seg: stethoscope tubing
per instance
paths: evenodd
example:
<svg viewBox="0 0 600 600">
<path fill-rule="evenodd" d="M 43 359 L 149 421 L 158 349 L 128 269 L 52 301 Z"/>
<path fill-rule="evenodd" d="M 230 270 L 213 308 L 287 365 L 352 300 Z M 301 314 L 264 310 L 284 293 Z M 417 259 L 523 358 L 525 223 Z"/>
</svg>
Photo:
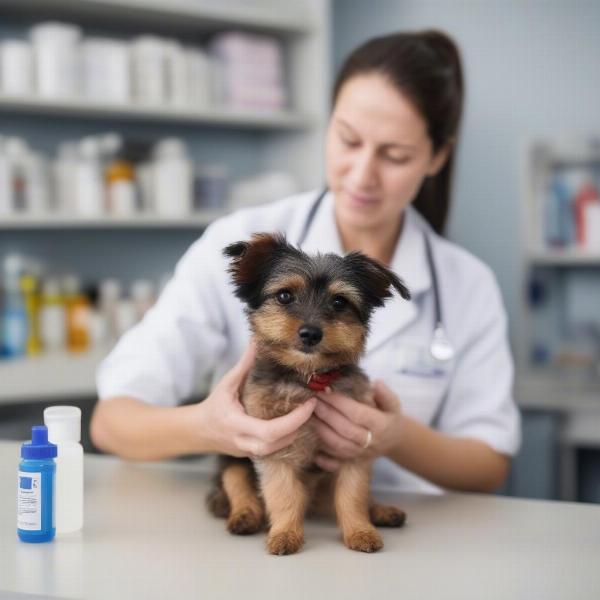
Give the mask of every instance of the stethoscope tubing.
<svg viewBox="0 0 600 600">
<path fill-rule="evenodd" d="M 431 277 L 434 299 L 434 333 L 430 350 L 433 357 L 441 361 L 445 361 L 451 359 L 454 354 L 452 347 L 446 336 L 443 321 L 442 309 L 438 278 L 431 242 L 429 236 L 426 232 L 423 232 L 426 251 L 427 262 Z M 307 237 L 317 212 L 325 196 L 329 192 L 328 187 L 325 186 L 313 203 L 308 213 L 297 241 L 298 248 L 301 247 Z"/>
</svg>

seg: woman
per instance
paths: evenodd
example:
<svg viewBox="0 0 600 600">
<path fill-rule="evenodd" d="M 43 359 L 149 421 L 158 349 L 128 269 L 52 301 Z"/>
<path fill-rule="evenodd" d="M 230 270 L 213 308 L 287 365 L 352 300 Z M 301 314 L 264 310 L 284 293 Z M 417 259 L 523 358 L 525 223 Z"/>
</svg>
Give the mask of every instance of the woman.
<svg viewBox="0 0 600 600">
<path fill-rule="evenodd" d="M 98 448 L 136 459 L 160 459 L 188 453 L 217 452 L 237 456 L 265 456 L 290 444 L 298 428 L 313 415 L 324 449 L 317 462 L 324 469 L 335 471 L 341 462 L 365 453 L 375 460 L 374 481 L 378 487 L 435 492 L 442 488 L 491 492 L 503 482 L 520 441 L 519 416 L 511 395 L 513 369 L 507 341 L 506 318 L 498 287 L 488 267 L 441 236 L 449 209 L 451 173 L 463 101 L 463 80 L 458 50 L 446 35 L 433 31 L 385 36 L 369 41 L 354 51 L 344 64 L 335 85 L 326 148 L 328 193 L 313 192 L 237 213 L 213 223 L 178 263 L 175 275 L 143 322 L 126 334 L 98 370 L 99 398 L 92 422 L 92 437 Z M 244 414 L 238 393 L 254 358 L 242 305 L 233 296 L 221 251 L 229 243 L 247 238 L 255 231 L 282 231 L 307 252 L 348 252 L 356 249 L 387 264 L 404 279 L 414 298 L 410 304 L 396 298 L 375 313 L 362 366 L 374 383 L 376 407 L 368 407 L 336 393 L 323 394 L 281 418 L 263 422 Z M 454 360 L 437 360 L 429 350 L 440 300 L 444 331 L 454 351 Z M 215 387 L 204 402 L 182 406 L 176 404 L 193 393 L 196 378 L 214 371 Z"/>
</svg>

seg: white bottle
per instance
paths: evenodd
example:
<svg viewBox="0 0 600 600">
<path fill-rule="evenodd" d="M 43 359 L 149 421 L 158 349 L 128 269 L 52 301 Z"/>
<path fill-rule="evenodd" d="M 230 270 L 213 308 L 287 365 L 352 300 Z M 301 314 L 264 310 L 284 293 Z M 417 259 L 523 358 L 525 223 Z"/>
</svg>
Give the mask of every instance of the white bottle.
<svg viewBox="0 0 600 600">
<path fill-rule="evenodd" d="M 80 443 L 81 431 L 81 411 L 78 407 L 70 406 L 55 406 L 44 409 L 44 422 L 48 430 L 48 440 L 58 446 L 58 455 L 56 460 L 55 499 L 55 521 L 57 534 L 73 533 L 82 529 L 83 523 L 83 449 Z"/>
<path fill-rule="evenodd" d="M 33 53 L 31 44 L 27 41 L 14 39 L 8 39 L 0 44 L 0 88 L 3 94 L 26 96 L 31 95 L 33 90 Z"/>
<path fill-rule="evenodd" d="M 192 187 L 193 165 L 188 155 L 185 143 L 180 138 L 166 138 L 157 143 L 154 149 L 153 181 L 155 208 L 157 214 L 162 217 L 169 218 L 185 218 L 191 213 L 192 205 Z"/>
<path fill-rule="evenodd" d="M 166 98 L 166 67 L 165 44 L 164 39 L 153 35 L 144 35 L 135 37 L 131 43 L 131 59 L 132 89 L 135 102 L 147 105 L 164 105 Z"/>
<path fill-rule="evenodd" d="M 105 212 L 104 199 L 104 184 L 98 139 L 90 136 L 82 139 L 79 145 L 80 154 L 76 169 L 75 202 L 75 211 L 78 216 L 91 218 L 104 216 Z"/>
<path fill-rule="evenodd" d="M 45 352 L 57 352 L 66 349 L 66 342 L 67 324 L 65 307 L 59 283 L 56 279 L 49 278 L 45 280 L 42 289 L 41 304 L 39 312 L 40 332 L 41 341 Z"/>
<path fill-rule="evenodd" d="M 79 45 L 81 37 L 81 29 L 77 26 L 69 24 L 56 22 L 43 22 L 32 27 L 30 31 L 34 54 L 34 69 L 37 92 L 40 96 L 47 98 L 72 98 L 78 96 L 80 58 Z"/>
<path fill-rule="evenodd" d="M 122 295 L 122 291 L 121 284 L 116 279 L 105 279 L 100 282 L 99 289 L 99 310 L 105 319 L 108 333 L 108 341 L 111 343 L 116 341 L 119 337 L 117 319 L 117 307 Z"/>
<path fill-rule="evenodd" d="M 5 151 L 5 142 L 1 135 L 0 137 L 0 218 L 8 216 L 13 213 L 12 198 L 12 182 L 9 158 Z"/>
<path fill-rule="evenodd" d="M 131 291 L 130 295 L 135 309 L 136 317 L 136 321 L 140 321 L 144 316 L 146 312 L 150 309 L 156 300 L 154 283 L 150 280 L 138 279 L 131 284 Z"/>
<path fill-rule="evenodd" d="M 52 166 L 53 187 L 52 194 L 52 208 L 55 213 L 70 215 L 76 210 L 76 200 L 77 172 L 79 157 L 78 144 L 75 142 L 65 142 L 59 145 L 58 156 Z"/>
</svg>

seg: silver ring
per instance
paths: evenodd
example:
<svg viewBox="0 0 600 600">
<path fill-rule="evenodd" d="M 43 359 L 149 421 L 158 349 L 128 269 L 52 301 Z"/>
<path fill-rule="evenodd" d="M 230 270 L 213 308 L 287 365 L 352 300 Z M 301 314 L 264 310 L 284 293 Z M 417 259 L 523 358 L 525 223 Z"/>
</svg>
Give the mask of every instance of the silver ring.
<svg viewBox="0 0 600 600">
<path fill-rule="evenodd" d="M 369 430 L 367 430 L 367 437 L 365 442 L 363 446 L 363 449 L 366 449 L 371 445 L 373 436 L 371 431 Z"/>
</svg>

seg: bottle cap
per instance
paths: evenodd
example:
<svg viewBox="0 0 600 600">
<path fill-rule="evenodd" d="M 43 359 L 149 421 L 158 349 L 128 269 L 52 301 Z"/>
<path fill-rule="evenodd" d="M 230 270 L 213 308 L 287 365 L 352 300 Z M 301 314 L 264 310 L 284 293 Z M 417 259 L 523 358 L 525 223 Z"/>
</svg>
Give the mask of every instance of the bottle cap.
<svg viewBox="0 0 600 600">
<path fill-rule="evenodd" d="M 81 412 L 80 408 L 73 406 L 55 406 L 44 409 L 44 421 L 48 429 L 48 438 L 52 443 L 69 442 L 79 442 L 81 437 Z"/>
<path fill-rule="evenodd" d="M 25 459 L 45 459 L 57 457 L 57 445 L 48 442 L 48 430 L 46 426 L 32 426 L 32 437 L 31 442 L 23 443 L 21 449 L 21 457 Z"/>
</svg>

